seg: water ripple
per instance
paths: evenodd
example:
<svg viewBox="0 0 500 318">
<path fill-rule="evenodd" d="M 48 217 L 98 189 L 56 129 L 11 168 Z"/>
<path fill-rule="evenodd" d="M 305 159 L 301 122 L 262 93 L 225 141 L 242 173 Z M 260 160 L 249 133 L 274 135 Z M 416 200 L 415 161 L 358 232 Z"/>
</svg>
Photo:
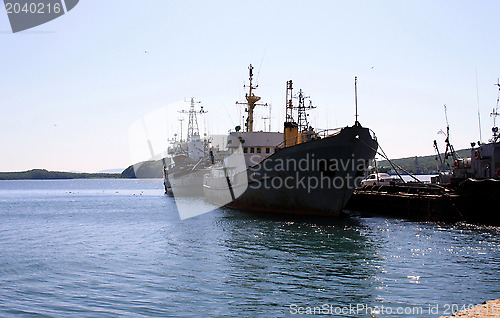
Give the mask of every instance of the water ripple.
<svg viewBox="0 0 500 318">
<path fill-rule="evenodd" d="M 427 306 L 431 304 L 467 304 L 500 297 L 498 287 L 500 283 L 500 228 L 376 218 L 358 218 L 331 220 L 308 218 L 293 218 L 222 209 L 180 222 L 173 199 L 162 196 L 161 181 L 145 183 L 134 180 L 72 180 L 66 182 L 0 183 L 0 316 L 63 317 L 74 316 L 109 317 L 142 317 L 146 316 L 177 317 L 291 316 L 290 305 L 308 306 L 364 304 L 372 306 Z"/>
</svg>

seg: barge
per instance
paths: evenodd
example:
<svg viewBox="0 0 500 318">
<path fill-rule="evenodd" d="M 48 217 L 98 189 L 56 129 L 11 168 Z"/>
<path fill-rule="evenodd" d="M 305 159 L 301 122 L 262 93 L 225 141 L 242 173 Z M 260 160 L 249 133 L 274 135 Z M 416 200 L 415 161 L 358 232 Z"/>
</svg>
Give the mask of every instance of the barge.
<svg viewBox="0 0 500 318">
<path fill-rule="evenodd" d="M 498 208 L 500 204 L 500 136 L 495 119 L 498 114 L 498 98 L 496 107 L 491 114 L 494 119 L 492 128 L 493 136 L 488 143 L 471 143 L 471 154 L 469 158 L 460 158 L 455 151 L 449 140 L 449 124 L 446 135 L 446 149 L 443 162 L 435 140 L 434 143 L 441 165 L 451 156 L 453 164 L 451 173 L 440 173 L 438 177 L 433 178 L 429 184 L 419 182 L 401 183 L 392 183 L 388 185 L 372 184 L 356 189 L 346 209 L 372 215 L 383 215 L 406 218 L 434 221 L 461 221 L 492 225 L 500 225 L 500 213 Z M 500 96 L 500 84 L 497 84 Z"/>
</svg>

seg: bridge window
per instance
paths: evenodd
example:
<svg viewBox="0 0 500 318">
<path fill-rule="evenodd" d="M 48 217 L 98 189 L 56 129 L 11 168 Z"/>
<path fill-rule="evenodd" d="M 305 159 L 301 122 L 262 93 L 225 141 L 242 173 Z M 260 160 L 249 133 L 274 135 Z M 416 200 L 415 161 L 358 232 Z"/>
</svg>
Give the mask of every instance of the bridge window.
<svg viewBox="0 0 500 318">
<path fill-rule="evenodd" d="M 248 153 L 248 147 L 243 147 L 243 151 L 244 153 Z"/>
<path fill-rule="evenodd" d="M 266 153 L 270 153 L 270 148 L 268 147 L 266 147 Z"/>
<path fill-rule="evenodd" d="M 257 149 L 257 153 L 261 153 L 261 147 L 260 147 L 255 148 Z"/>
<path fill-rule="evenodd" d="M 255 152 L 255 148 L 253 147 L 250 148 L 250 153 L 254 153 Z"/>
</svg>

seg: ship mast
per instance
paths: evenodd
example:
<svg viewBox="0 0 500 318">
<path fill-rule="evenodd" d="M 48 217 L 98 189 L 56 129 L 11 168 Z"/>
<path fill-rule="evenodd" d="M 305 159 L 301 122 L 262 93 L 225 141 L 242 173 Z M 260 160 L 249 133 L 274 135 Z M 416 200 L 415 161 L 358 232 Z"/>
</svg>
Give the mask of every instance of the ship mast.
<svg viewBox="0 0 500 318">
<path fill-rule="evenodd" d="M 500 113 L 498 113 L 499 108 L 500 92 L 500 82 L 496 84 L 495 85 L 499 87 L 499 94 L 498 92 L 496 107 L 495 107 L 490 115 L 492 118 L 493 116 L 493 128 L 492 126 L 493 137 L 491 141 L 494 143 L 498 142 L 500 138 L 500 135 L 498 131 L 498 127 L 496 125 L 496 117 L 500 115 Z"/>
<path fill-rule="evenodd" d="M 357 76 L 355 76 L 355 125 L 359 125 L 358 118 L 358 110 L 357 93 Z"/>
<path fill-rule="evenodd" d="M 293 94 L 293 84 L 292 80 L 288 80 L 290 81 L 287 81 L 286 100 L 286 115 L 285 122 L 290 123 L 294 122 L 293 117 L 293 104 L 292 100 Z"/>
<path fill-rule="evenodd" d="M 180 140 L 178 141 L 182 142 L 183 141 L 182 136 L 182 123 L 185 119 L 181 117 L 179 117 L 178 120 L 180 123 Z"/>
<path fill-rule="evenodd" d="M 457 160 L 457 155 L 455 151 L 453 146 L 450 141 L 450 129 L 447 114 L 447 108 L 445 103 L 444 107 L 445 117 L 447 126 L 445 144 L 446 142 L 446 147 L 444 156 L 445 160 L 449 158 L 451 156 L 455 162 L 456 158 Z"/>
<path fill-rule="evenodd" d="M 192 136 L 199 136 L 199 130 L 197 118 L 197 114 L 203 114 L 207 112 L 203 108 L 203 106 L 200 107 L 202 108 L 198 111 L 195 110 L 195 104 L 198 103 L 202 103 L 199 101 L 195 101 L 195 97 L 191 97 L 191 102 L 190 109 L 188 110 L 183 110 L 179 111 L 179 113 L 188 114 L 188 124 L 187 141 L 188 139 L 189 141 Z"/>
<path fill-rule="evenodd" d="M 316 108 L 316 107 L 312 105 L 312 102 L 313 101 L 309 100 L 309 104 L 307 107 L 305 104 L 305 99 L 311 98 L 308 96 L 304 96 L 303 92 L 300 88 L 298 95 L 296 97 L 298 100 L 298 105 L 296 108 L 298 112 L 298 124 L 299 132 L 303 132 L 308 131 L 310 130 L 309 123 L 307 118 L 308 116 L 307 112 L 308 110 Z"/>
<path fill-rule="evenodd" d="M 248 114 L 245 125 L 247 132 L 253 132 L 254 110 L 256 106 L 268 106 L 267 104 L 257 103 L 261 98 L 261 97 L 255 95 L 253 92 L 259 85 L 253 86 L 252 81 L 253 83 L 253 67 L 250 63 L 249 68 L 249 92 L 245 96 L 247 102 L 236 102 L 236 104 L 243 104 L 248 106 L 245 110 Z"/>
</svg>

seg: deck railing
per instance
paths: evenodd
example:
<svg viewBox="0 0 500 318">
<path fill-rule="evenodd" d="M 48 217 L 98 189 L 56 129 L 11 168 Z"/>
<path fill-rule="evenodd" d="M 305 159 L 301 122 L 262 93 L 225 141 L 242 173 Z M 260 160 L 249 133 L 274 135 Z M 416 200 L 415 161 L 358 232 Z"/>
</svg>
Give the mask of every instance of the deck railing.
<svg viewBox="0 0 500 318">
<path fill-rule="evenodd" d="M 288 142 L 289 141 L 295 140 L 296 142 L 300 137 L 302 140 L 306 139 L 306 141 L 321 139 L 335 135 L 339 133 L 342 128 L 335 128 L 331 129 L 326 129 L 315 131 L 311 131 L 306 134 L 293 136 L 286 139 L 275 147 L 278 148 L 285 148 L 285 146 Z M 297 142 L 293 143 L 296 144 Z"/>
</svg>

